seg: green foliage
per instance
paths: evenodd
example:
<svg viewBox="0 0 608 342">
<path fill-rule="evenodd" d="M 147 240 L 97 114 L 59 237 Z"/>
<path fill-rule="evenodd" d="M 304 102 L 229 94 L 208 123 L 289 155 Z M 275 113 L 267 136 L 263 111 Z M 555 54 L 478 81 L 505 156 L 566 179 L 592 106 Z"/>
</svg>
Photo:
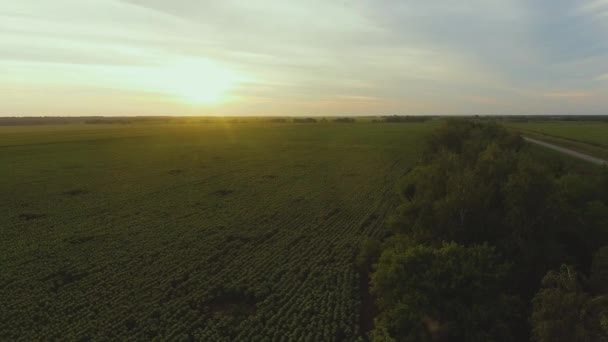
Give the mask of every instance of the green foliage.
<svg viewBox="0 0 608 342">
<path fill-rule="evenodd" d="M 591 271 L 591 275 L 590 280 L 592 288 L 595 294 L 600 295 L 608 295 L 608 246 L 604 246 L 595 253 L 593 260 Z"/>
<path fill-rule="evenodd" d="M 356 264 L 359 269 L 364 271 L 368 269 L 370 265 L 376 262 L 380 255 L 382 251 L 381 247 L 381 242 L 376 239 L 366 238 L 362 243 L 358 254 L 356 260 Z"/>
<path fill-rule="evenodd" d="M 500 293 L 509 265 L 501 264 L 494 248 L 484 245 L 465 247 L 452 242 L 437 248 L 421 245 L 404 250 L 388 249 L 382 255 L 372 278 L 373 293 L 378 296 L 378 304 L 381 312 L 376 321 L 375 339 L 381 340 L 381 336 L 391 336 L 400 341 L 430 341 L 439 339 L 452 341 L 456 340 L 471 341 L 513 341 L 512 328 L 509 324 L 518 313 L 518 302 L 517 298 Z"/>
<path fill-rule="evenodd" d="M 496 127 L 476 124 L 464 121 L 451 121 L 429 139 L 427 160 L 408 173 L 401 184 L 403 203 L 395 220 L 393 226 L 398 233 L 412 234 L 422 241 L 455 241 L 466 243 L 494 242 L 509 233 L 502 229 L 504 217 L 504 196 L 502 188 L 517 166 L 516 152 L 521 148 L 521 141 Z"/>
<path fill-rule="evenodd" d="M 451 121 L 433 135 L 428 144 L 429 154 L 425 161 L 413 169 L 405 176 L 401 186 L 402 203 L 392 225 L 396 233 L 406 234 L 424 243 L 437 243 L 443 241 L 454 241 L 465 244 L 471 244 L 487 242 L 497 246 L 507 257 L 516 259 L 525 270 L 522 274 L 523 287 L 535 287 L 546 270 L 563 262 L 570 262 L 581 266 L 590 263 L 591 253 L 605 238 L 608 211 L 603 200 L 605 194 L 599 185 L 602 180 L 596 176 L 584 178 L 574 174 L 555 175 L 545 165 L 538 162 L 525 152 L 521 140 L 497 126 L 478 124 L 466 121 Z"/>
<path fill-rule="evenodd" d="M 542 288 L 533 299 L 533 312 L 531 318 L 532 334 L 535 341 L 544 342 L 596 341 L 605 340 L 608 336 L 602 325 L 608 311 L 608 301 L 604 298 L 593 299 L 590 295 L 584 292 L 581 283 L 572 267 L 563 264 L 559 271 L 549 271 L 542 281 Z"/>
<path fill-rule="evenodd" d="M 508 279 L 503 283 L 485 283 L 471 292 L 479 292 L 497 300 L 511 297 L 506 294 L 516 294 L 527 302 L 537 290 L 540 281 L 547 271 L 566 262 L 584 270 L 590 270 L 593 253 L 607 241 L 608 225 L 608 180 L 606 170 L 589 172 L 583 176 L 538 160 L 518 136 L 494 124 L 484 124 L 461 120 L 451 120 L 432 134 L 427 143 L 426 153 L 422 161 L 406 174 L 400 185 L 401 204 L 390 223 L 395 235 L 386 245 L 375 274 L 375 294 L 381 307 L 379 325 L 374 333 L 376 337 L 391 336 L 397 340 L 408 338 L 412 340 L 431 338 L 421 317 L 431 317 L 433 324 L 443 325 L 441 318 L 468 317 L 472 320 L 455 323 L 453 339 L 492 338 L 508 338 L 497 330 L 488 334 L 488 323 L 475 324 L 476 319 L 484 323 L 482 316 L 474 316 L 475 309 L 465 310 L 458 315 L 446 308 L 435 303 L 431 306 L 436 311 L 430 316 L 426 305 L 431 297 L 436 301 L 452 298 L 447 292 L 415 288 L 432 282 L 419 277 L 420 273 L 433 279 L 428 273 L 445 271 L 445 266 L 412 257 L 413 252 L 440 250 L 446 241 L 453 241 L 464 249 L 487 244 L 495 247 L 495 264 L 508 263 L 514 265 L 506 275 L 500 268 L 494 269 L 496 278 Z M 525 338 L 526 334 L 524 315 L 513 314 L 494 318 L 513 328 L 511 337 Z M 467 260 L 450 255 L 453 268 L 457 269 L 465 267 Z M 397 256 L 415 261 L 405 267 Z M 399 274 L 403 277 L 391 282 L 390 273 Z M 415 268 L 415 264 L 421 264 L 427 271 Z M 500 308 L 502 303 L 487 301 Z M 467 329 L 466 335 L 457 328 Z M 420 298 L 425 298 L 422 303 L 416 301 Z"/>
<path fill-rule="evenodd" d="M 480 153 L 490 144 L 497 143 L 502 150 L 518 150 L 524 146 L 524 143 L 520 136 L 503 128 L 495 123 L 483 124 L 468 120 L 453 119 L 447 121 L 447 123 L 432 133 L 427 140 L 427 146 L 425 156 L 429 159 L 433 159 L 435 154 L 439 152 L 446 151 L 460 155 L 466 162 L 473 162 Z"/>
</svg>

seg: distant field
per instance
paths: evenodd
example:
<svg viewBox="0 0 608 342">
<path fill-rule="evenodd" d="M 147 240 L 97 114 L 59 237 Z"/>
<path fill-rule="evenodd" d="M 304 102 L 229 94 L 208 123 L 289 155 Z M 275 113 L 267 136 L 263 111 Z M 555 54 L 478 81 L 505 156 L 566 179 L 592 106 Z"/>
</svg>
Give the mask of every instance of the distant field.
<svg viewBox="0 0 608 342">
<path fill-rule="evenodd" d="M 521 130 L 526 135 L 587 153 L 601 158 L 608 159 L 608 122 L 595 121 L 535 121 L 531 122 L 506 123 L 507 126 Z"/>
<path fill-rule="evenodd" d="M 419 156 L 422 139 L 437 123 L 295 124 L 291 123 L 86 125 L 0 127 L 0 266 L 0 340 L 198 339 L 211 341 L 240 340 L 304 340 L 312 341 L 353 340 L 360 335 L 360 277 L 352 263 L 359 244 L 365 237 L 382 235 L 385 217 L 395 203 L 393 190 L 398 179 Z"/>
</svg>

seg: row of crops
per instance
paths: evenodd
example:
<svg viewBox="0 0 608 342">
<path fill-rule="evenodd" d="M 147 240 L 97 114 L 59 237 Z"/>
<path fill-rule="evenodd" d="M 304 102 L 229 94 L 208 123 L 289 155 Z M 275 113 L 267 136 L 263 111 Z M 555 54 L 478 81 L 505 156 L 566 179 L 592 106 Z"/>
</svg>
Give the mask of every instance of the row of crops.
<svg viewBox="0 0 608 342">
<path fill-rule="evenodd" d="M 0 162 L 10 167 L 0 171 L 2 192 L 11 197 L 0 206 L 2 241 L 0 288 L 0 340 L 75 340 L 79 339 L 243 341 L 270 340 L 336 341 L 355 340 L 364 333 L 360 326 L 361 294 L 360 275 L 353 263 L 362 239 L 383 234 L 384 219 L 395 203 L 393 191 L 397 179 L 418 156 L 418 142 L 432 127 L 431 123 L 398 125 L 330 125 L 322 128 L 289 126 L 279 129 L 261 125 L 242 125 L 238 127 L 192 126 L 173 128 L 160 126 L 138 127 L 135 135 L 125 128 L 106 129 L 108 137 L 98 131 L 93 140 L 60 141 L 60 129 L 35 138 L 41 143 L 5 147 Z"/>
</svg>

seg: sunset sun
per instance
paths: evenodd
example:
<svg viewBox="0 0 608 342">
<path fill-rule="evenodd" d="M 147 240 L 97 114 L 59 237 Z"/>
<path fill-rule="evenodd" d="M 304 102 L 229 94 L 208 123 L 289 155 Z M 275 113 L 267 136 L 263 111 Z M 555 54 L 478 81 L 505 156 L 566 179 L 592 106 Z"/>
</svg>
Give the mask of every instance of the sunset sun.
<svg viewBox="0 0 608 342">
<path fill-rule="evenodd" d="M 230 92 L 243 77 L 230 70 L 218 64 L 206 59 L 194 59 L 181 61 L 166 66 L 159 69 L 159 74 L 154 76 L 162 83 L 157 83 L 158 90 L 174 98 L 177 102 L 181 102 L 192 105 L 212 105 L 224 102 L 228 100 L 230 96 Z"/>
</svg>

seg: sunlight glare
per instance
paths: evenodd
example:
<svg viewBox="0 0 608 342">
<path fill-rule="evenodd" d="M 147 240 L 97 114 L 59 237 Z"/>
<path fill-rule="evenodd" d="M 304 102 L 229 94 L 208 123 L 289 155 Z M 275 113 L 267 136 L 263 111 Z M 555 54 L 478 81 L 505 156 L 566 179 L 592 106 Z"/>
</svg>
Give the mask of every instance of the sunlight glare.
<svg viewBox="0 0 608 342">
<path fill-rule="evenodd" d="M 229 93 L 241 78 L 234 72 L 212 61 L 205 59 L 194 59 L 190 60 L 183 60 L 160 69 L 159 79 L 162 80 L 161 89 L 162 92 L 175 97 L 180 101 L 193 105 L 210 105 L 220 103 L 228 100 Z"/>
</svg>

